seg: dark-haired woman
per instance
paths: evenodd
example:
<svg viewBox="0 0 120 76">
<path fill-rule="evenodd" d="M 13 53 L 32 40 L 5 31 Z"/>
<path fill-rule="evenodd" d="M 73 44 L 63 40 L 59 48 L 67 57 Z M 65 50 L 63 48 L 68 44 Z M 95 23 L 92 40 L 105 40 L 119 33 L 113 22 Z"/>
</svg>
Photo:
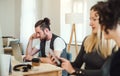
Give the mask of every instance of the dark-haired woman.
<svg viewBox="0 0 120 76">
<path fill-rule="evenodd" d="M 46 18 L 39 20 L 35 25 L 35 33 L 30 36 L 28 44 L 26 51 L 26 55 L 25 59 L 27 60 L 31 60 L 33 58 L 32 56 L 38 52 L 42 52 L 41 53 L 40 61 L 44 63 L 48 63 L 57 65 L 56 62 L 52 61 L 50 57 L 51 51 L 55 56 L 60 57 L 68 58 L 67 57 L 66 48 L 66 44 L 62 38 L 52 33 L 50 27 L 50 20 L 47 18 Z M 32 47 L 33 39 L 38 39 L 36 38 L 40 39 L 40 44 L 34 47 Z M 63 76 L 66 76 L 67 74 L 67 72 L 65 72 L 64 71 Z"/>
<path fill-rule="evenodd" d="M 101 17 L 100 21 L 102 28 L 104 31 L 104 35 L 106 39 L 111 39 L 115 40 L 115 41 L 117 44 L 119 48 L 117 52 L 111 56 L 110 60 L 111 59 L 110 63 L 109 61 L 109 66 L 108 70 L 105 71 L 108 71 L 109 75 L 110 76 L 120 76 L 120 0 L 108 0 L 107 3 L 106 7 L 105 7 L 101 13 Z M 108 65 L 105 65 L 104 68 L 106 69 Z"/>
</svg>

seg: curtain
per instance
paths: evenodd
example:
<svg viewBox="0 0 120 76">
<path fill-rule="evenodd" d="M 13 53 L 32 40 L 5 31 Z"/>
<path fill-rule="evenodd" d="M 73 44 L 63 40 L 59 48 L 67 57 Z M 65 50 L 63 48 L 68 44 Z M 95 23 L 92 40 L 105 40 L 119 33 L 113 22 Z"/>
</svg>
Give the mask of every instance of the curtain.
<svg viewBox="0 0 120 76">
<path fill-rule="evenodd" d="M 21 20 L 20 24 L 21 22 L 20 27 L 20 41 L 22 44 L 24 52 L 25 53 L 27 45 L 29 38 L 30 37 L 33 32 L 34 34 L 34 27 L 36 20 L 37 16 L 36 7 L 36 0 L 22 0 L 21 5 Z"/>
</svg>

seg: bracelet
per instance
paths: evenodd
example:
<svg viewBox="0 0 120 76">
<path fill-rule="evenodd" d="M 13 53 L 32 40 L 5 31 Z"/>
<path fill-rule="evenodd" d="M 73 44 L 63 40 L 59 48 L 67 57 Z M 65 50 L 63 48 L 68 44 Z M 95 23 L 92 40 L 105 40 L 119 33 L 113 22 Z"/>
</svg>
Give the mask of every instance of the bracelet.
<svg viewBox="0 0 120 76">
<path fill-rule="evenodd" d="M 71 73 L 71 75 L 80 75 L 84 76 L 84 74 L 83 70 L 79 69 L 75 69 L 75 72 Z"/>
</svg>

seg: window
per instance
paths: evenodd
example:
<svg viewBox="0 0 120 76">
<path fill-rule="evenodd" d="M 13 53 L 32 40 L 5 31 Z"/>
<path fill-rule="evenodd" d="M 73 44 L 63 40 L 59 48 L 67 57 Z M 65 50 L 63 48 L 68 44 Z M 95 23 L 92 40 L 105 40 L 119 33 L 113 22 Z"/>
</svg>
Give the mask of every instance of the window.
<svg viewBox="0 0 120 76">
<path fill-rule="evenodd" d="M 73 13 L 71 12 L 75 13 L 79 13 L 83 14 L 83 21 L 82 19 L 83 23 L 79 24 L 76 24 L 76 29 L 77 43 L 80 44 L 81 44 L 81 43 L 85 37 L 86 36 L 90 34 L 91 34 L 91 29 L 89 25 L 89 13 L 90 15 L 89 11 L 90 13 L 90 8 L 99 1 L 102 1 L 100 0 L 61 0 L 61 27 L 60 34 L 63 39 L 64 37 L 64 40 L 68 43 L 69 43 L 70 37 L 71 32 L 72 24 L 71 25 L 69 24 L 65 24 L 65 14 L 68 13 Z M 73 43 L 74 45 L 74 37 L 72 41 Z M 104 1 L 106 0 L 102 0 Z"/>
<path fill-rule="evenodd" d="M 68 13 L 73 13 L 71 12 L 75 13 L 79 13 L 83 14 L 83 21 L 82 19 L 83 23 L 77 24 L 76 25 L 76 30 L 77 42 L 80 43 L 81 43 L 86 35 L 86 28 L 88 28 L 84 25 L 86 25 L 86 16 L 87 14 L 86 9 L 87 11 L 86 6 L 86 0 L 85 1 L 79 0 L 72 0 L 74 1 L 67 0 L 65 3 L 65 1 L 60 4 L 64 5 L 64 7 L 62 7 L 61 12 L 62 13 L 61 18 L 61 33 L 62 39 L 63 37 L 68 44 L 69 42 L 71 32 L 72 24 L 65 24 L 65 14 Z M 73 43 L 74 45 L 74 36 L 72 41 Z"/>
<path fill-rule="evenodd" d="M 26 48 L 29 38 L 34 31 L 34 25 L 36 21 L 36 14 L 37 16 L 36 9 L 36 1 L 34 0 L 22 0 L 21 5 L 22 3 L 21 8 L 21 20 L 20 33 L 20 41 L 24 44 L 22 44 L 25 51 L 26 49 Z"/>
</svg>

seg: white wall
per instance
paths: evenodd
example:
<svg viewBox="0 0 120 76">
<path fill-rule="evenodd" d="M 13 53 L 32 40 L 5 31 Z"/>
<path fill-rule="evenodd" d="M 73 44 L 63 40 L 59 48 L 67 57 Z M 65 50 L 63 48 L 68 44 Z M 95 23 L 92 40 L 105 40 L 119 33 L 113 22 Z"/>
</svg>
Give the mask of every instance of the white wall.
<svg viewBox="0 0 120 76">
<path fill-rule="evenodd" d="M 20 12 L 19 14 L 20 10 L 20 0 L 0 0 L 0 21 L 3 32 L 2 33 L 3 36 L 13 36 L 19 38 L 19 35 L 20 31 L 19 33 L 20 27 L 19 29 L 20 25 Z"/>
<path fill-rule="evenodd" d="M 16 38 L 20 38 L 20 24 L 21 12 L 21 0 L 15 0 L 15 30 L 14 28 L 15 32 L 14 33 L 16 34 L 14 35 Z"/>
<path fill-rule="evenodd" d="M 8 35 L 13 36 L 19 38 L 20 38 L 20 17 L 21 13 L 20 15 L 21 10 L 20 12 L 21 8 L 21 0 L 0 0 L 0 20 L 1 26 L 4 31 L 3 33 L 2 31 L 2 35 L 5 36 L 10 36 Z M 52 32 L 56 33 L 56 34 L 60 35 L 60 0 L 35 0 L 37 1 L 38 13 L 38 18 L 37 18 L 38 20 L 42 18 L 47 17 L 51 19 L 51 28 Z M 54 28 L 55 27 L 57 28 Z"/>
<path fill-rule="evenodd" d="M 43 3 L 42 5 L 42 0 L 36 0 L 37 13 L 37 20 L 41 19 L 42 17 L 42 7 Z"/>
<path fill-rule="evenodd" d="M 2 39 L 2 35 L 1 24 L 0 27 L 0 54 L 3 53 L 3 44 Z"/>
<path fill-rule="evenodd" d="M 50 18 L 51 22 L 51 28 L 52 32 L 53 32 L 58 35 L 60 35 L 60 0 L 42 0 L 42 18 L 46 17 Z"/>
<path fill-rule="evenodd" d="M 10 35 L 14 36 L 15 34 L 15 29 L 14 31 L 15 27 L 15 0 L 0 0 L 0 21 L 2 29 L 3 30 L 2 35 L 6 36 L 10 36 Z"/>
</svg>

